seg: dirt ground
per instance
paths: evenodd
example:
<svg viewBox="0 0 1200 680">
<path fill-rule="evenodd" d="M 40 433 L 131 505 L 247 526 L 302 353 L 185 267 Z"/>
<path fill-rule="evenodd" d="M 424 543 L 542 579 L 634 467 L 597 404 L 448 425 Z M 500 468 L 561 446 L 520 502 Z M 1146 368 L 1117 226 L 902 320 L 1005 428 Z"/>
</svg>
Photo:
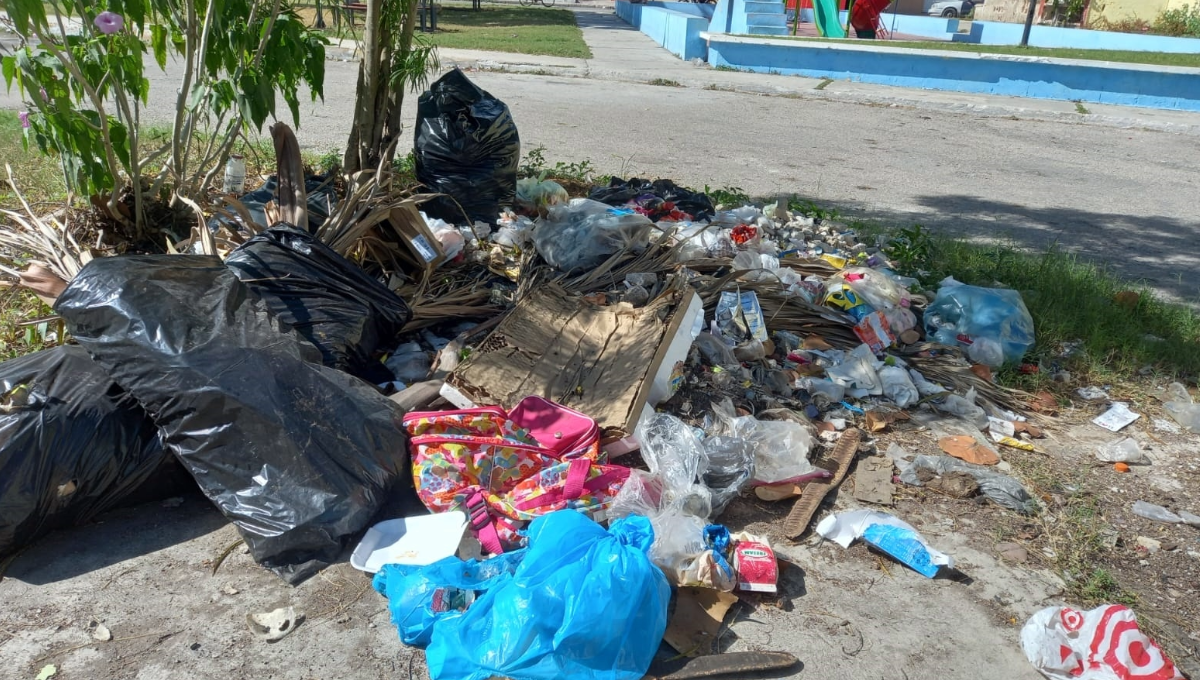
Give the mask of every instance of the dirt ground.
<svg viewBox="0 0 1200 680">
<path fill-rule="evenodd" d="M 794 544 L 782 539 L 778 530 L 790 504 L 740 498 L 720 519 L 733 530 L 746 529 L 770 537 L 783 562 L 779 598 L 746 597 L 734 607 L 718 645 L 724 650 L 784 650 L 794 653 L 804 665 L 778 677 L 975 679 L 987 667 L 986 677 L 1031 680 L 1040 677 L 1020 651 L 1019 631 L 1029 616 L 1042 607 L 1065 603 L 1084 607 L 1079 587 L 1056 576 L 1076 543 L 1098 548 L 1078 553 L 1093 571 L 1081 574 L 1096 595 L 1126 598 L 1181 668 L 1197 677 L 1200 631 L 1200 529 L 1141 520 L 1129 511 L 1135 499 L 1200 512 L 1200 466 L 1195 437 L 1156 429 L 1153 420 L 1163 416 L 1152 402 L 1132 404 L 1144 417 L 1119 436 L 1134 436 L 1148 449 L 1152 462 L 1123 475 L 1094 459 L 1095 444 L 1118 438 L 1088 422 L 1105 405 L 1076 401 L 1051 422 L 1036 454 L 1003 449 L 1001 467 L 1019 475 L 1047 510 L 1030 518 L 976 499 L 959 500 L 920 488 L 897 485 L 894 508 L 882 508 L 913 524 L 937 549 L 953 556 L 960 575 L 929 580 L 858 543 L 847 550 L 810 534 Z M 0 584 L 0 664 L 6 678 L 33 678 L 46 665 L 55 664 L 58 680 L 281 678 L 302 679 L 427 677 L 421 653 L 401 645 L 382 597 L 371 589 L 369 578 L 343 561 L 293 589 L 255 564 L 241 546 L 232 551 L 213 575 L 213 563 L 239 536 L 202 495 L 188 496 L 115 511 L 95 524 L 53 534 L 17 558 Z M 290 604 L 307 617 L 294 633 L 274 645 L 258 641 L 247 631 L 245 615 Z M 874 436 L 874 447 L 882 452 L 895 440 L 912 453 L 937 453 L 938 421 L 919 418 Z M 853 498 L 854 472 L 818 515 L 863 506 Z M 1017 542 L 1029 553 L 1025 563 L 1008 563 L 997 557 L 996 545 Z M 103 643 L 92 638 L 92 621 L 108 627 L 113 638 Z M 1138 536 L 1160 542 L 1155 553 L 1138 547 Z M 1093 578 L 1098 568 L 1111 576 L 1113 584 Z"/>
</svg>

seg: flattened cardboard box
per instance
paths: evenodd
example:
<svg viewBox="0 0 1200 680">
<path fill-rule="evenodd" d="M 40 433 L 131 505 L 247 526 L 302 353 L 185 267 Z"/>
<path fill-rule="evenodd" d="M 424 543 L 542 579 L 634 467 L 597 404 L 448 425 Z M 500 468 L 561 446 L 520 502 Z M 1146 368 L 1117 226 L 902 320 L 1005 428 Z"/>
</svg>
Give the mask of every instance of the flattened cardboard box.
<svg viewBox="0 0 1200 680">
<path fill-rule="evenodd" d="M 624 302 L 602 307 L 551 284 L 528 294 L 474 352 L 452 373 L 446 383 L 460 395 L 459 404 L 498 405 L 510 410 L 525 396 L 538 395 L 567 406 L 594 418 L 603 432 L 610 436 L 631 434 L 654 392 L 655 399 L 665 396 L 664 387 L 674 379 L 691 345 L 693 327 L 704 312 L 699 298 L 689 287 L 672 288 L 638 310 Z"/>
</svg>

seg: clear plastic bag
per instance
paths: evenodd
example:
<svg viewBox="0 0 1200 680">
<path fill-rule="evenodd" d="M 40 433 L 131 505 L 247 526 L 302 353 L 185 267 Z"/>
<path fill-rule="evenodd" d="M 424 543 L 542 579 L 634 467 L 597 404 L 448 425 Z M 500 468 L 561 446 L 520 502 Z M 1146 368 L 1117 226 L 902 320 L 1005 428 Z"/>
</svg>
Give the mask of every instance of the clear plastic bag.
<svg viewBox="0 0 1200 680">
<path fill-rule="evenodd" d="M 727 506 L 754 477 L 755 471 L 755 455 L 754 446 L 746 440 L 736 437 L 718 435 L 709 437 L 702 442 L 709 462 L 703 474 L 704 484 L 710 489 L 712 501 L 712 516 L 719 516 Z"/>
<path fill-rule="evenodd" d="M 969 346 L 982 340 L 986 341 L 983 346 L 974 350 L 973 360 L 997 368 L 1003 363 L 1019 361 L 1033 345 L 1035 337 L 1032 319 L 1019 293 L 1013 290 L 967 286 L 950 278 L 942 282 L 936 297 L 926 310 L 924 317 L 928 336 L 945 345 L 956 346 L 963 344 Z M 1000 352 L 995 351 L 998 344 Z"/>
<path fill-rule="evenodd" d="M 649 219 L 631 210 L 614 208 L 599 202 L 586 199 L 573 199 L 569 203 L 550 207 L 547 217 L 538 221 L 533 236 L 536 249 L 548 263 L 559 270 L 566 271 L 598 266 L 611 255 L 627 248 L 639 251 L 648 246 L 650 230 L 654 225 Z"/>
<path fill-rule="evenodd" d="M 798 422 L 788 421 L 763 421 L 750 416 L 735 417 L 732 403 L 727 399 L 720 404 L 714 405 L 713 412 L 720 423 L 720 433 L 742 439 L 753 445 L 755 470 L 753 477 L 755 481 L 765 483 L 780 482 L 810 473 L 815 469 L 808 459 L 814 440 L 808 428 Z"/>
<path fill-rule="evenodd" d="M 988 418 L 985 410 L 975 404 L 977 394 L 975 389 L 971 387 L 963 397 L 955 394 L 948 395 L 938 408 L 948 414 L 957 416 L 971 423 L 982 430 L 988 427 Z"/>
<path fill-rule="evenodd" d="M 709 463 L 705 449 L 692 429 L 676 417 L 661 413 L 656 413 L 640 421 L 635 431 L 635 435 L 641 445 L 642 455 L 652 473 L 662 479 L 662 509 L 674 508 L 682 512 L 704 518 L 710 517 L 712 508 L 711 494 L 707 488 L 697 483 L 700 476 L 708 467 Z"/>
<path fill-rule="evenodd" d="M 543 210 L 553 205 L 557 205 L 569 202 L 570 198 L 566 190 L 559 184 L 551 180 L 540 180 L 536 178 L 524 178 L 518 180 L 516 184 L 516 202 L 518 206 L 526 210 L 533 211 Z"/>
<path fill-rule="evenodd" d="M 882 272 L 867 267 L 856 267 L 842 270 L 830 277 L 829 284 L 841 283 L 849 287 L 864 301 L 876 310 L 885 310 L 893 308 L 908 308 L 911 304 L 914 298 L 906 289 L 893 279 Z"/>
<path fill-rule="evenodd" d="M 1096 456 L 1099 461 L 1114 463 L 1118 462 L 1135 463 L 1144 461 L 1145 455 L 1137 441 L 1132 438 L 1126 438 L 1106 443 L 1098 447 Z"/>
<path fill-rule="evenodd" d="M 739 363 L 730 348 L 719 338 L 707 332 L 703 332 L 697 335 L 694 344 L 706 362 L 712 366 L 727 366 Z"/>
<path fill-rule="evenodd" d="M 1164 403 L 1164 408 L 1185 430 L 1200 433 L 1200 406 L 1193 403 L 1192 399 L 1185 386 L 1179 383 L 1172 383 L 1167 390 L 1168 401 Z"/>
</svg>

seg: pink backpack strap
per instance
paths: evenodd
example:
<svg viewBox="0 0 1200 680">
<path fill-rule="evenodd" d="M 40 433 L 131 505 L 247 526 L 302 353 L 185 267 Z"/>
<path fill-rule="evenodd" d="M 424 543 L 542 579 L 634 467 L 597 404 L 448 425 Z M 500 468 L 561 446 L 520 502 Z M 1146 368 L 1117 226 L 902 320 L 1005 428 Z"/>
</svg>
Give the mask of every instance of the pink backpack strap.
<svg viewBox="0 0 1200 680">
<path fill-rule="evenodd" d="M 477 489 L 470 493 L 464 504 L 468 517 L 468 524 L 484 549 L 491 554 L 498 555 L 504 552 L 494 521 L 491 516 L 486 497 Z"/>
</svg>

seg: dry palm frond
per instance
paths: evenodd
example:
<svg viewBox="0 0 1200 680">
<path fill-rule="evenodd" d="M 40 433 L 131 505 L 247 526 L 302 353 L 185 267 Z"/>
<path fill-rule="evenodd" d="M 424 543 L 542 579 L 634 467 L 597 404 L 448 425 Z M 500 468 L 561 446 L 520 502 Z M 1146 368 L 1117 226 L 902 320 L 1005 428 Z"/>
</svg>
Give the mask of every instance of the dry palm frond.
<svg viewBox="0 0 1200 680">
<path fill-rule="evenodd" d="M 0 209 L 0 215 L 6 216 L 11 224 L 0 225 L 0 246 L 17 256 L 30 255 L 43 262 L 48 269 L 63 280 L 70 281 L 91 258 L 90 253 L 80 246 L 65 224 L 53 215 L 43 218 L 37 216 L 17 187 L 11 167 L 6 164 L 7 182 L 24 209 L 25 215 L 9 210 Z M 0 265 L 0 271 L 19 278 L 15 263 L 5 257 Z"/>
<path fill-rule="evenodd" d="M 952 386 L 957 393 L 963 393 L 972 388 L 976 390 L 979 401 L 1014 412 L 1021 413 L 1027 411 L 1023 403 L 1032 396 L 1019 390 L 1004 387 L 983 379 L 971 371 L 971 365 L 962 355 L 960 350 L 933 343 L 924 343 L 911 346 L 897 353 L 910 365 L 929 380 L 939 384 Z M 930 356 L 930 350 L 937 352 Z"/>
<path fill-rule="evenodd" d="M 506 308 L 489 284 L 493 279 L 488 271 L 476 268 L 457 268 L 397 289 L 396 293 L 408 303 L 413 312 L 412 318 L 405 328 L 405 332 L 422 328 L 452 319 L 471 318 L 488 318 L 500 313 Z"/>
</svg>

